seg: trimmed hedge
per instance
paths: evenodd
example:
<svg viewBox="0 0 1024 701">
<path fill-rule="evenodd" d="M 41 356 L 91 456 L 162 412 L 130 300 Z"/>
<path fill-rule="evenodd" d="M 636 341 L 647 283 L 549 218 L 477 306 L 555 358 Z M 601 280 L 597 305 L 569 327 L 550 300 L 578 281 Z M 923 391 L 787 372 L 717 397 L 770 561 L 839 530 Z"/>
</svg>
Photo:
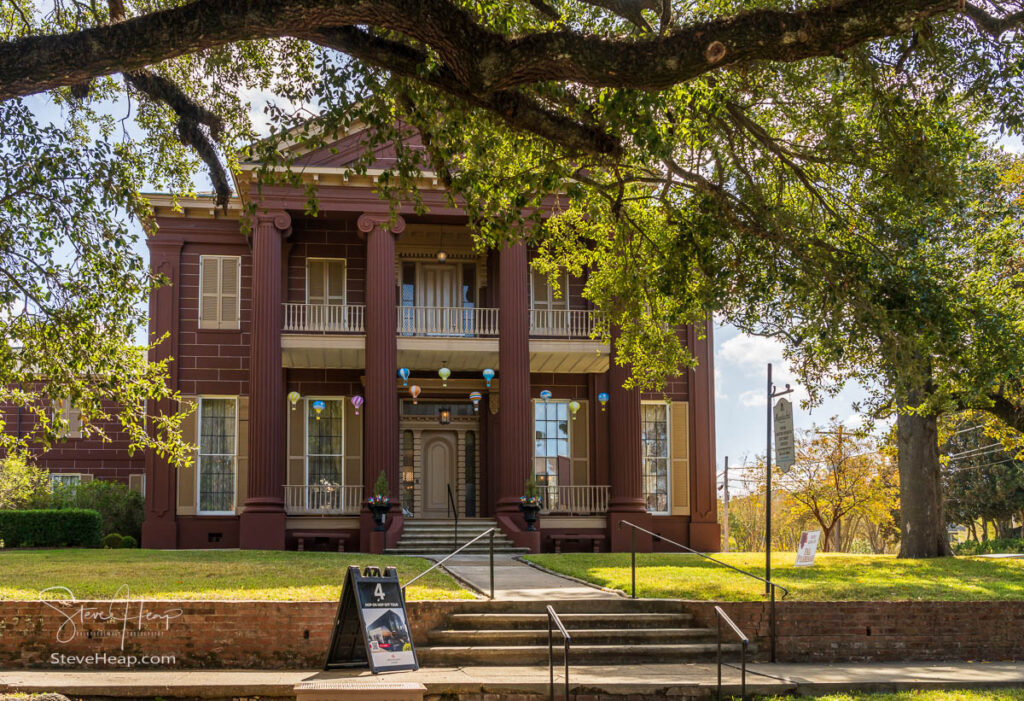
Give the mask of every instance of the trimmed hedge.
<svg viewBox="0 0 1024 701">
<path fill-rule="evenodd" d="M 97 511 L 86 509 L 41 509 L 37 510 L 0 510 L 0 539 L 6 548 L 29 547 L 62 547 L 67 546 L 96 548 L 101 547 L 101 516 Z"/>
</svg>

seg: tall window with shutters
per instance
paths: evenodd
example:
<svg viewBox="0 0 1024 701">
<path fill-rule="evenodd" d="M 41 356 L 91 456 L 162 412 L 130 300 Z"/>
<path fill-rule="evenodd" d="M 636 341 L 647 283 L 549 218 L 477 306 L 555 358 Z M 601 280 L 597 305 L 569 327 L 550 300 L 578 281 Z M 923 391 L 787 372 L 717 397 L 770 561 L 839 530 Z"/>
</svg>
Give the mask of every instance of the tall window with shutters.
<svg viewBox="0 0 1024 701">
<path fill-rule="evenodd" d="M 202 255 L 200 259 L 200 286 L 199 329 L 210 329 L 239 330 L 240 270 L 241 260 L 239 256 Z"/>
<path fill-rule="evenodd" d="M 81 410 L 73 405 L 70 399 L 54 400 L 52 404 L 51 420 L 56 420 L 59 418 L 63 426 L 59 437 L 66 439 L 69 438 L 75 439 L 82 438 L 82 423 Z"/>
<path fill-rule="evenodd" d="M 235 506 L 237 439 L 237 397 L 199 397 L 199 447 L 197 463 L 198 501 L 198 514 L 233 514 Z"/>
<path fill-rule="evenodd" d="M 306 303 L 312 305 L 344 305 L 346 301 L 346 259 L 318 259 L 312 258 L 307 260 L 306 277 Z"/>
<path fill-rule="evenodd" d="M 669 434 L 670 407 L 663 402 L 653 403 L 644 402 L 642 406 L 642 426 L 641 443 L 643 470 L 643 495 L 649 512 L 659 514 L 669 513 L 670 478 L 669 473 L 670 447 Z"/>
</svg>

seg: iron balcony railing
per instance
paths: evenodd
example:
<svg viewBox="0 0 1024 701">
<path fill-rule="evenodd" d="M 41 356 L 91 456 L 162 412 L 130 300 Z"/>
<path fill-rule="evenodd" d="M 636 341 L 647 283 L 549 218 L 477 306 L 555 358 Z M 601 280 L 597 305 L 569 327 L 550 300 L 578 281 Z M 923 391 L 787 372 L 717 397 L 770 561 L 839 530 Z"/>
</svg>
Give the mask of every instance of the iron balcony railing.
<svg viewBox="0 0 1024 701">
<path fill-rule="evenodd" d="M 285 485 L 285 512 L 290 515 L 352 515 L 359 514 L 362 505 L 363 485 Z"/>
<path fill-rule="evenodd" d="M 610 486 L 606 485 L 559 485 L 541 487 L 542 513 L 551 514 L 563 514 L 576 516 L 601 515 L 607 513 L 609 500 Z"/>
</svg>

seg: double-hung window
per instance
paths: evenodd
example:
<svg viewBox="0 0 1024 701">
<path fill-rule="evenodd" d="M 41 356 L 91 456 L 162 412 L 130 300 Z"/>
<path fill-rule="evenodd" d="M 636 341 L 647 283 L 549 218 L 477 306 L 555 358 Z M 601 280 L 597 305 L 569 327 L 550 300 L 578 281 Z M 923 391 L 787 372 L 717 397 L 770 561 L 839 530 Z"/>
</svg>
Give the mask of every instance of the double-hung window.
<svg viewBox="0 0 1024 701">
<path fill-rule="evenodd" d="M 536 401 L 534 405 L 535 421 L 534 476 L 547 506 L 552 506 L 549 502 L 558 485 L 571 484 L 571 461 L 568 401 Z"/>
<path fill-rule="evenodd" d="M 326 399 L 306 398 L 306 473 L 308 501 L 307 508 L 328 510 L 340 508 L 343 504 L 341 487 L 344 483 L 344 426 L 345 400 L 340 398 Z M 320 401 L 324 406 L 317 410 Z"/>
<path fill-rule="evenodd" d="M 668 434 L 670 406 L 662 402 L 642 403 L 642 428 L 641 441 L 643 480 L 643 495 L 648 512 L 660 514 L 669 513 L 669 464 L 670 450 Z"/>
<path fill-rule="evenodd" d="M 568 296 L 568 275 L 564 273 L 560 275 L 558 295 L 550 283 L 547 275 L 531 269 L 531 329 L 534 333 L 559 335 L 565 331 L 567 324 Z"/>
<path fill-rule="evenodd" d="M 199 397 L 199 451 L 197 460 L 198 504 L 197 514 L 233 514 L 235 507 L 237 459 L 237 398 Z"/>
</svg>

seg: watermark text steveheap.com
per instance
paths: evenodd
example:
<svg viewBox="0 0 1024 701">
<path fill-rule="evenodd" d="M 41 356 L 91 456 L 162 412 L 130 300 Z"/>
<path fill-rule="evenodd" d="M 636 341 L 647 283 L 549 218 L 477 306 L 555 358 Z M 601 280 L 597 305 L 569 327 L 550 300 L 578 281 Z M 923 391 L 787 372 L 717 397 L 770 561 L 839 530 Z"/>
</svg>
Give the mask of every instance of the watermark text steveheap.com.
<svg viewBox="0 0 1024 701">
<path fill-rule="evenodd" d="M 176 655 L 116 655 L 103 652 L 80 655 L 74 655 L 52 652 L 49 659 L 50 664 L 63 666 L 84 665 L 106 665 L 122 667 L 133 667 L 138 665 L 149 666 L 157 665 L 161 666 L 176 665 Z"/>
</svg>

